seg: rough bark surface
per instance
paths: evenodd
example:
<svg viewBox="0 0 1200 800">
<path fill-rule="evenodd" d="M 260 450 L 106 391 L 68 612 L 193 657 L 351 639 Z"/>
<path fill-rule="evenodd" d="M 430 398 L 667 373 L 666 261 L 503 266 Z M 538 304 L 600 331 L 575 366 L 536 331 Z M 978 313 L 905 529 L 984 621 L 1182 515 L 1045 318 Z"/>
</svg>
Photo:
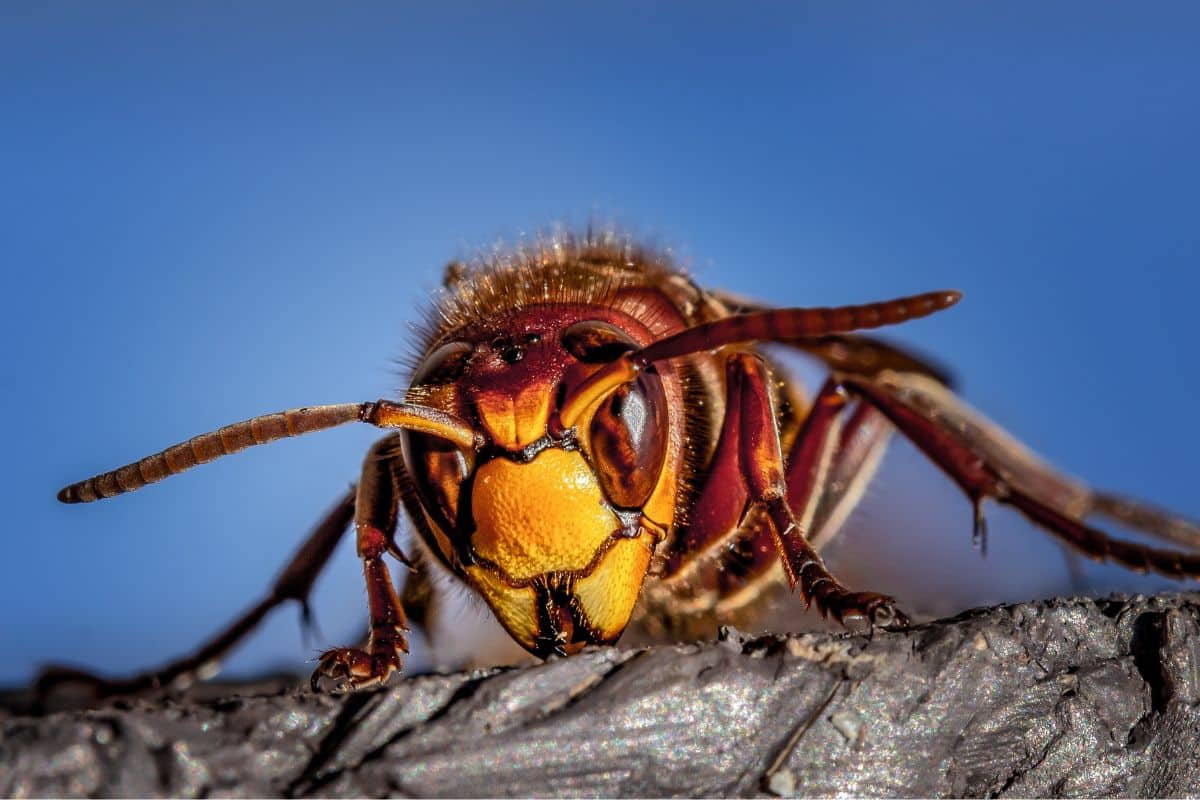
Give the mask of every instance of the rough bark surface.
<svg viewBox="0 0 1200 800">
<path fill-rule="evenodd" d="M 899 796 L 1200 796 L 1200 594 L 1096 600 L 1059 600 L 978 610 L 903 632 L 861 636 L 817 634 L 747 639 L 732 633 L 721 642 L 630 651 L 597 649 L 529 668 L 413 678 L 381 691 L 336 699 L 288 685 L 214 699 L 127 700 L 98 709 L 32 716 L 12 710 L 0 711 L 0 796 L 404 796 L 894 795 Z"/>
</svg>

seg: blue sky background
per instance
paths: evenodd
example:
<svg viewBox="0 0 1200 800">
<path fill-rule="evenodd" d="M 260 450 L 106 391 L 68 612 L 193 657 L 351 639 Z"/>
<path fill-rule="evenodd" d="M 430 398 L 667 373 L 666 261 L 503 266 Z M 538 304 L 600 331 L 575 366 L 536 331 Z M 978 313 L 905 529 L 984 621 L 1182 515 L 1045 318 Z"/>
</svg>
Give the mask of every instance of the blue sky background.
<svg viewBox="0 0 1200 800">
<path fill-rule="evenodd" d="M 1067 470 L 1197 516 L 1196 342 L 1200 209 L 1200 13 L 1192 3 L 982 3 L 766 4 L 738 9 L 706 4 L 449 5 L 432 12 L 391 3 L 315 4 L 9 2 L 0 6 L 0 238 L 8 304 L 0 322 L 8 379 L 0 401 L 6 426 L 4 555 L 0 559 L 0 685 L 26 681 L 41 661 L 66 660 L 114 670 L 157 663 L 183 650 L 257 597 L 311 522 L 347 486 L 376 431 L 347 429 L 257 449 L 117 501 L 68 508 L 53 501 L 58 487 L 232 420 L 297 405 L 371 399 L 399 390 L 393 362 L 446 259 L 554 223 L 612 219 L 675 250 L 704 283 L 789 304 L 838 304 L 953 286 L 966 292 L 960 307 L 892 334 L 957 367 L 969 400 Z M 977 602 L 1084 588 L 1139 589 L 1162 585 L 1118 571 L 1087 567 L 1083 583 L 1070 584 L 1060 553 L 1013 515 L 993 511 L 993 554 L 985 563 L 969 548 L 969 510 L 931 469 L 898 446 L 852 529 L 848 574 L 903 595 L 920 587 L 957 586 Z M 347 540 L 315 598 L 327 645 L 350 642 L 366 614 L 352 546 Z M 310 655 L 288 610 L 232 660 L 232 673 L 300 666 Z"/>
</svg>

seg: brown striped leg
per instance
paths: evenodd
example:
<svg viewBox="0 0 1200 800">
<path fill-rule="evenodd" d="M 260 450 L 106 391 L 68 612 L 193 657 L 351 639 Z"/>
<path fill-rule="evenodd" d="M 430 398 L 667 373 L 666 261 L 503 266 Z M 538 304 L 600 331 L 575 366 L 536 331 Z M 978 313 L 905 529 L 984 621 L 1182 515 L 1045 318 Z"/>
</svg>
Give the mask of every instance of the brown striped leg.
<svg viewBox="0 0 1200 800">
<path fill-rule="evenodd" d="M 791 443 L 786 464 L 791 508 L 813 549 L 820 553 L 840 531 L 845 521 L 860 499 L 866 486 L 874 475 L 894 429 L 884 416 L 870 404 L 857 402 L 841 414 L 842 421 L 833 423 L 825 437 L 824 452 L 817 455 L 821 475 L 804 477 L 811 467 L 811 445 L 798 438 L 799 430 L 781 436 L 781 443 Z M 719 612 L 732 612 L 757 599 L 780 560 L 773 525 L 765 516 L 742 523 L 737 536 L 724 551 L 715 579 L 721 599 L 717 607 Z M 804 506 L 796 505 L 803 496 L 799 483 L 809 481 L 818 476 L 814 484 L 815 490 Z"/>
<path fill-rule="evenodd" d="M 335 648 L 323 653 L 310 681 L 315 692 L 328 680 L 334 691 L 354 690 L 382 684 L 402 667 L 401 654 L 408 652 L 406 619 L 383 555 L 389 553 L 408 563 L 393 541 L 397 523 L 399 493 L 397 479 L 400 457 L 399 436 L 393 435 L 377 442 L 364 461 L 356 502 L 355 521 L 358 555 L 362 560 L 369 605 L 369 635 L 365 650 L 354 648 Z"/>
<path fill-rule="evenodd" d="M 724 423 L 708 476 L 682 540 L 702 548 L 737 526 L 750 504 L 761 504 L 766 508 L 774 530 L 775 542 L 791 585 L 799 588 L 806 602 L 815 603 L 819 611 L 843 622 L 859 617 L 879 626 L 902 625 L 907 621 L 888 596 L 875 593 L 850 591 L 832 576 L 810 543 L 792 508 L 811 518 L 819 500 L 822 475 L 828 463 L 830 450 L 837 443 L 838 418 L 847 398 L 833 383 L 820 393 L 794 443 L 791 476 L 785 470 L 765 365 L 757 355 L 742 352 L 732 354 L 726 362 L 727 399 Z"/>
<path fill-rule="evenodd" d="M 844 384 L 879 409 L 964 491 L 977 508 L 986 497 L 1017 507 L 1028 518 L 1090 558 L 1114 561 L 1137 571 L 1153 571 L 1173 578 L 1200 577 L 1200 553 L 1152 547 L 1116 539 L 1082 521 L 1082 516 L 1091 511 L 1134 524 L 1160 537 L 1182 542 L 1191 542 L 1195 525 L 1139 503 L 1126 502 L 1124 506 L 1107 494 L 1092 498 L 1086 490 L 1050 470 L 1027 451 L 997 431 L 986 420 L 955 405 L 953 400 L 901 377 L 888 381 L 870 381 L 847 377 Z"/>
<path fill-rule="evenodd" d="M 848 401 L 845 392 L 833 381 L 827 382 L 815 400 L 793 446 L 789 472 L 785 472 L 767 386 L 769 379 L 760 359 L 747 353 L 731 357 L 728 374 L 732 392 L 738 386 L 742 395 L 740 459 L 750 494 L 766 507 L 773 524 L 786 573 L 793 588 L 798 584 L 806 602 L 815 603 L 820 612 L 844 623 L 855 617 L 880 627 L 904 626 L 908 621 L 889 596 L 873 592 L 852 592 L 833 577 L 808 539 L 806 523 L 812 521 L 819 506 L 832 453 L 838 445 L 839 418 Z"/>
<path fill-rule="evenodd" d="M 246 636 L 251 633 L 270 611 L 289 600 L 295 600 L 300 604 L 305 621 L 310 621 L 309 596 L 313 585 L 348 526 L 354 512 L 355 490 L 351 489 L 317 526 L 290 560 L 274 583 L 270 593 L 192 654 L 158 669 L 123 679 L 106 679 L 72 667 L 54 666 L 45 668 L 35 683 L 35 694 L 41 703 L 60 685 L 85 685 L 96 698 L 130 694 L 166 687 L 186 685 L 197 678 L 205 678 L 216 672 L 219 661 Z"/>
<path fill-rule="evenodd" d="M 820 463 L 823 475 L 813 484 L 815 491 L 804 506 L 795 505 L 805 497 L 798 483 L 808 481 L 810 444 L 794 436 L 787 460 L 788 500 L 812 548 L 820 554 L 841 530 L 877 469 L 894 428 L 873 404 L 859 402 L 854 405 L 843 422 L 833 424 L 826 435 Z M 743 525 L 741 537 L 727 549 L 718 574 L 718 583 L 722 598 L 719 608 L 738 608 L 756 597 L 755 583 L 769 577 L 773 566 L 779 563 L 779 552 L 775 545 L 774 529 L 767 520 L 760 524 Z"/>
<path fill-rule="evenodd" d="M 820 484 L 819 501 L 806 530 L 810 543 L 821 551 L 837 534 L 875 472 L 894 429 L 880 411 L 868 403 L 860 402 L 849 412 L 831 456 L 827 474 Z M 844 333 L 811 338 L 776 340 L 783 344 L 818 358 L 836 373 L 846 373 L 871 378 L 885 371 L 913 373 L 927 377 L 948 388 L 956 383 L 951 370 L 929 357 L 871 335 L 859 333 Z M 717 290 L 710 294 L 736 314 L 770 310 L 770 305 Z M 789 484 L 793 479 L 792 471 L 809 469 L 803 459 L 792 453 L 788 456 Z M 797 511 L 803 522 L 809 523 L 805 515 Z"/>
</svg>

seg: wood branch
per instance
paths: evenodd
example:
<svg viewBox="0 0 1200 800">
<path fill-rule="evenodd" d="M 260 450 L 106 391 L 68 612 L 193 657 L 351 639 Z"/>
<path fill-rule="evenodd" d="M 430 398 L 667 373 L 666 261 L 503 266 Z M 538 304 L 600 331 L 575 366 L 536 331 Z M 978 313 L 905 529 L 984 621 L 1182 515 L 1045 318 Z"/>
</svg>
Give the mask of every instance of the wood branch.
<svg viewBox="0 0 1200 800">
<path fill-rule="evenodd" d="M 1200 594 L 1152 597 L 1058 600 L 978 610 L 903 632 L 861 636 L 816 634 L 748 639 L 731 633 L 718 642 L 627 651 L 605 648 L 523 669 L 411 678 L 383 691 L 338 698 L 270 685 L 219 699 L 142 699 L 38 717 L 11 710 L 20 700 L 11 694 L 0 717 L 0 796 L 386 796 L 663 796 L 668 795 L 1175 796 L 1200 794 Z"/>
</svg>

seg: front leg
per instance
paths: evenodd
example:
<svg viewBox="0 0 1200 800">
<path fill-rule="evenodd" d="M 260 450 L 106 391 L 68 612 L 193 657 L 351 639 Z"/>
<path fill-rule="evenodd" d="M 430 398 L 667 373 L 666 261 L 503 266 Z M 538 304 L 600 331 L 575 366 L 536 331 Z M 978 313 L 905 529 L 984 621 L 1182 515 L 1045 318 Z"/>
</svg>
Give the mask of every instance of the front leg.
<svg viewBox="0 0 1200 800">
<path fill-rule="evenodd" d="M 355 690 L 382 684 L 402 667 L 401 655 L 408 652 L 406 633 L 409 629 L 388 568 L 383 559 L 386 552 L 406 561 L 394 542 L 397 521 L 398 495 L 396 476 L 400 454 L 398 435 L 393 435 L 376 442 L 365 458 L 355 504 L 355 524 L 358 556 L 362 559 L 369 606 L 369 636 L 365 649 L 335 648 L 323 653 L 311 679 L 312 690 L 318 691 L 325 680 L 331 681 L 335 691 Z"/>
<path fill-rule="evenodd" d="M 764 505 L 772 522 L 777 545 L 790 585 L 798 587 L 805 601 L 844 624 L 854 617 L 880 627 L 905 626 L 908 621 L 889 596 L 873 592 L 854 592 L 845 587 L 828 570 L 810 541 L 794 509 L 800 509 L 800 519 L 812 519 L 812 508 L 821 498 L 823 473 L 832 449 L 837 445 L 838 419 L 847 401 L 845 393 L 833 382 L 827 383 L 814 402 L 793 446 L 792 480 L 790 491 L 771 397 L 767 370 L 760 357 L 750 353 L 735 353 L 727 363 L 728 393 L 739 396 L 736 421 L 726 420 L 726 425 L 738 425 L 738 461 L 751 501 Z"/>
<path fill-rule="evenodd" d="M 904 625 L 907 621 L 888 595 L 850 591 L 830 574 L 808 536 L 829 538 L 860 492 L 864 472 L 868 478 L 874 458 L 887 436 L 876 411 L 864 419 L 856 412 L 847 428 L 839 424 L 848 398 L 833 381 L 826 384 L 809 410 L 793 442 L 786 469 L 766 365 L 755 353 L 735 352 L 726 359 L 725 412 L 717 444 L 696 500 L 665 562 L 662 581 L 682 585 L 695 575 L 696 564 L 740 538 L 750 540 L 756 576 L 769 568 L 760 543 L 769 549 L 772 540 L 792 588 L 798 587 L 806 603 L 844 623 L 860 618 L 878 626 Z M 748 512 L 755 505 L 766 507 L 769 526 L 745 528 Z M 827 492 L 825 483 L 831 478 L 845 484 L 838 492 Z M 741 592 L 736 573 L 723 566 L 722 576 L 733 576 L 734 592 Z"/>
</svg>

